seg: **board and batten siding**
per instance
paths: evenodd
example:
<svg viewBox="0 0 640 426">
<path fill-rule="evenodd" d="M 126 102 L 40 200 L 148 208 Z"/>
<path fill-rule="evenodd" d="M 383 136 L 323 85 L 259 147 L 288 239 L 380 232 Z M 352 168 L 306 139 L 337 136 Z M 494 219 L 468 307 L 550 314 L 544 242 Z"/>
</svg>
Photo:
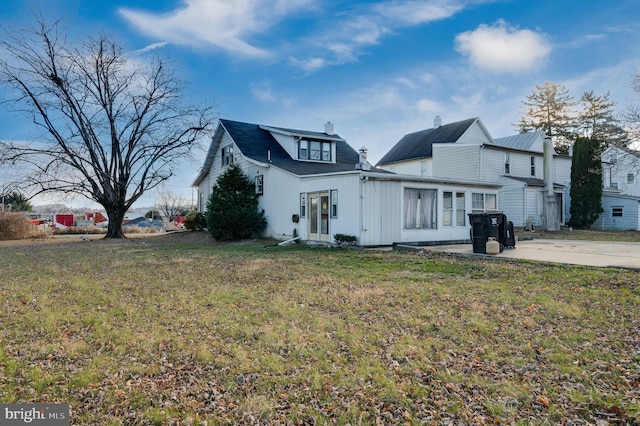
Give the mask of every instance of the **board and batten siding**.
<svg viewBox="0 0 640 426">
<path fill-rule="evenodd" d="M 434 144 L 432 148 L 433 152 L 433 175 L 442 178 L 476 181 L 480 181 L 480 154 L 481 146 L 477 145 L 439 144 Z"/>
<path fill-rule="evenodd" d="M 337 217 L 329 219 L 329 231 L 330 241 L 334 240 L 333 236 L 338 233 L 356 236 L 359 244 L 363 244 L 360 240 L 360 231 L 362 227 L 360 208 L 360 176 L 359 172 L 349 172 L 351 173 L 327 175 L 327 176 L 318 175 L 300 178 L 300 190 L 297 195 L 298 199 L 301 192 L 306 194 L 320 192 L 329 192 L 333 190 L 337 190 Z M 308 213 L 306 218 L 301 218 L 300 223 L 300 234 L 303 239 L 307 239 L 308 233 Z"/>
<path fill-rule="evenodd" d="M 399 189 L 399 182 L 374 179 L 368 179 L 362 182 L 361 214 L 363 226 L 360 233 L 361 237 L 361 244 L 365 246 L 390 245 L 398 241 L 399 229 L 401 225 L 401 212 L 399 208 L 402 202 L 402 195 Z"/>
</svg>

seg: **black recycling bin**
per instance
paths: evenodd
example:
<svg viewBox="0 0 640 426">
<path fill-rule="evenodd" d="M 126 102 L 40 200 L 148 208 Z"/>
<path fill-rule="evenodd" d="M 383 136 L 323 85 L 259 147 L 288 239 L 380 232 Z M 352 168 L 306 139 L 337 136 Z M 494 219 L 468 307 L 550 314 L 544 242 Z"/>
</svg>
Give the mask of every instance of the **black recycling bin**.
<svg viewBox="0 0 640 426">
<path fill-rule="evenodd" d="M 471 236 L 473 248 L 473 253 L 477 253 L 486 254 L 486 244 L 489 238 L 492 237 L 501 244 L 501 252 L 506 239 L 507 231 L 506 216 L 500 212 L 494 213 L 468 213 L 471 229 Z"/>
</svg>

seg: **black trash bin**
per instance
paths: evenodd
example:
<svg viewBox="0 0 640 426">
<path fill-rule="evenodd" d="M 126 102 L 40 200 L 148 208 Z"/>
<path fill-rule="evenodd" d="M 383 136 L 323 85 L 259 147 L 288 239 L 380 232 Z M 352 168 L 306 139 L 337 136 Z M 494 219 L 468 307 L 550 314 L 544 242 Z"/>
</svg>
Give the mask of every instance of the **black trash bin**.
<svg viewBox="0 0 640 426">
<path fill-rule="evenodd" d="M 506 224 L 503 223 L 506 221 L 506 217 L 502 212 L 490 213 L 482 213 L 470 213 L 468 214 L 471 227 L 471 236 L 474 253 L 479 253 L 486 254 L 486 244 L 489 238 L 492 237 L 501 244 L 500 251 L 502 251 L 504 244 L 501 240 L 506 240 Z"/>
</svg>

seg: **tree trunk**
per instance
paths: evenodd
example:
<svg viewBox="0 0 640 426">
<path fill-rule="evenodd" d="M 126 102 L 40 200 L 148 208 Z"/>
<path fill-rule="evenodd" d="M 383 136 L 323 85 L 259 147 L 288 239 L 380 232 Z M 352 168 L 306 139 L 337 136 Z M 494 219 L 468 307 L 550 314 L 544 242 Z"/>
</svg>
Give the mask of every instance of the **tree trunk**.
<svg viewBox="0 0 640 426">
<path fill-rule="evenodd" d="M 107 210 L 107 215 L 109 221 L 105 238 L 125 238 L 122 226 L 126 211 L 124 208 L 115 207 Z"/>
</svg>

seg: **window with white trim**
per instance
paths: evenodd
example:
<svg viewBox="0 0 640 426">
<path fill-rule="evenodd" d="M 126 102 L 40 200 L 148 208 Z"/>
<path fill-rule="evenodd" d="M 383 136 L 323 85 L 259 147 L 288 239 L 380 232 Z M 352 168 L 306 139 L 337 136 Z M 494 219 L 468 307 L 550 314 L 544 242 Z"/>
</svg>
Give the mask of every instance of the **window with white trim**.
<svg viewBox="0 0 640 426">
<path fill-rule="evenodd" d="M 634 184 L 635 180 L 635 176 L 634 173 L 628 173 L 627 176 L 627 184 L 631 184 L 630 185 Z"/>
<path fill-rule="evenodd" d="M 465 226 L 466 222 L 465 205 L 465 192 L 457 192 L 456 195 L 456 226 Z"/>
<path fill-rule="evenodd" d="M 453 192 L 443 192 L 443 226 L 452 226 L 453 222 Z"/>
<path fill-rule="evenodd" d="M 612 207 L 612 217 L 623 217 L 623 207 Z"/>
<path fill-rule="evenodd" d="M 405 188 L 404 195 L 404 229 L 436 229 L 437 218 L 436 201 L 438 192 L 434 189 L 423 189 Z"/>
<path fill-rule="evenodd" d="M 536 175 L 535 158 L 536 157 L 532 156 L 530 158 L 530 172 L 531 176 L 535 176 Z"/>
<path fill-rule="evenodd" d="M 233 152 L 233 145 L 229 145 L 222 148 L 222 165 L 223 167 L 234 163 Z"/>
<path fill-rule="evenodd" d="M 509 175 L 510 173 L 510 155 L 509 151 L 504 153 L 505 157 L 504 170 L 505 175 Z"/>
<path fill-rule="evenodd" d="M 305 193 L 301 193 L 300 196 L 300 216 L 301 218 L 305 218 L 306 216 L 306 210 L 307 198 L 307 194 Z"/>
<path fill-rule="evenodd" d="M 298 141 L 298 160 L 305 160 L 327 162 L 332 162 L 332 144 L 328 141 L 313 141 L 302 139 Z"/>
<path fill-rule="evenodd" d="M 338 191 L 336 190 L 331 190 L 330 193 L 330 217 L 333 218 L 337 218 L 338 216 Z"/>
<path fill-rule="evenodd" d="M 487 211 L 496 210 L 497 203 L 497 199 L 496 194 L 472 193 L 472 209 L 475 211 Z"/>
<path fill-rule="evenodd" d="M 264 175 L 256 175 L 255 180 L 255 191 L 256 195 L 263 195 L 264 193 L 264 185 L 263 187 L 264 179 Z"/>
</svg>

